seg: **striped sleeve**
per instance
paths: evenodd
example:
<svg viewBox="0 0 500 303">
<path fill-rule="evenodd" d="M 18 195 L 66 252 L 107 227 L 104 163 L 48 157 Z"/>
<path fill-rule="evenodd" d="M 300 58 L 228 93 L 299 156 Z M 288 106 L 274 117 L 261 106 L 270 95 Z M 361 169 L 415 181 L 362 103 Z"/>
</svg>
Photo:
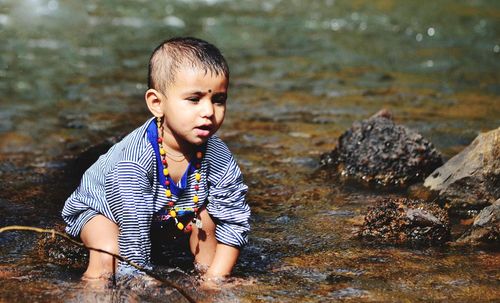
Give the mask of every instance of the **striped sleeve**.
<svg viewBox="0 0 500 303">
<path fill-rule="evenodd" d="M 138 163 L 130 161 L 122 161 L 117 163 L 114 169 L 107 174 L 105 185 L 106 189 L 106 199 L 120 229 L 119 239 L 118 240 L 120 255 L 141 266 L 149 266 L 150 260 L 151 243 L 150 238 L 150 227 L 152 215 L 154 211 L 153 206 L 153 196 L 151 186 L 149 183 L 148 172 Z M 126 264 L 119 264 L 123 266 Z"/>
<path fill-rule="evenodd" d="M 66 232 L 74 237 L 78 237 L 84 225 L 91 219 L 98 214 L 102 214 L 114 222 L 116 221 L 108 206 L 105 199 L 103 183 L 104 181 L 104 176 L 98 172 L 104 169 L 99 161 L 90 167 L 83 176 L 80 184 L 76 190 L 72 193 L 65 203 L 62 212 L 63 218 L 67 224 Z"/>
<path fill-rule="evenodd" d="M 242 247 L 248 243 L 248 235 L 250 228 L 249 222 L 250 210 L 245 198 L 248 188 L 243 182 L 243 178 L 240 170 L 234 158 L 230 155 L 225 171 L 218 177 L 218 181 L 209 187 L 207 210 L 212 217 L 214 217 L 216 224 L 215 236 L 218 242 L 228 245 L 238 247 Z"/>
</svg>

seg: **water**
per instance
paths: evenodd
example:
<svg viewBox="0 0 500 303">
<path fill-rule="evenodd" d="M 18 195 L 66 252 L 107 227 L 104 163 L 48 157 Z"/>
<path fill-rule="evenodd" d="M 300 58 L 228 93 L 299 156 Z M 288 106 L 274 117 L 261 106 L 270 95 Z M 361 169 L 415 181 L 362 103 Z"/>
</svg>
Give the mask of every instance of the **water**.
<svg viewBox="0 0 500 303">
<path fill-rule="evenodd" d="M 356 120 L 366 118 L 383 107 L 392 110 L 397 121 L 425 135 L 448 159 L 468 145 L 477 134 L 500 126 L 500 60 L 500 5 L 494 1 L 317 1 L 220 1 L 216 0 L 83 2 L 79 1 L 8 0 L 0 2 L 0 201 L 2 226 L 16 224 L 50 227 L 60 222 L 59 211 L 82 173 L 67 162 L 89 147 L 134 129 L 149 117 L 143 99 L 149 53 L 161 40 L 177 35 L 190 35 L 204 38 L 219 46 L 229 61 L 232 75 L 227 119 L 220 133 L 239 161 L 251 190 L 248 198 L 254 212 L 251 239 L 236 268 L 237 286 L 213 293 L 200 293 L 230 302 L 312 302 L 352 300 L 361 302 L 382 301 L 490 301 L 499 298 L 499 256 L 497 252 L 458 248 L 418 249 L 368 246 L 351 237 L 368 206 L 385 194 L 341 187 L 316 170 L 320 154 L 334 148 L 336 138 Z M 125 288 L 93 289 L 79 282 L 82 266 L 69 267 L 51 263 L 32 252 L 35 237 L 22 232 L 1 236 L 0 297 L 6 301 L 55 301 L 138 300 L 154 302 L 169 299 L 181 300 L 167 288 L 144 288 L 137 294 Z"/>
</svg>

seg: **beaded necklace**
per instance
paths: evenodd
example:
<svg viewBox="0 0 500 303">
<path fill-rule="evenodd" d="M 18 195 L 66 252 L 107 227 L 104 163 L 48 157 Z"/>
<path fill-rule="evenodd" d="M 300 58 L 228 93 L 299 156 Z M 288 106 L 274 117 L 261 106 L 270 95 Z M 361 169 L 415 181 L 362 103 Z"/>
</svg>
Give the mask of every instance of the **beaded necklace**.
<svg viewBox="0 0 500 303">
<path fill-rule="evenodd" d="M 192 223 L 185 225 L 177 219 L 177 211 L 182 210 L 188 211 L 191 210 L 195 213 L 192 222 L 200 229 L 202 228 L 202 223 L 198 216 L 199 206 L 198 208 L 199 199 L 198 194 L 199 188 L 199 183 L 201 179 L 200 169 L 201 167 L 201 161 L 203 157 L 203 153 L 200 151 L 196 151 L 195 172 L 195 183 L 193 187 L 195 191 L 195 195 L 193 196 L 194 208 L 180 208 L 175 206 L 175 203 L 172 198 L 172 193 L 170 189 L 170 181 L 168 178 L 169 174 L 168 167 L 168 163 L 166 157 L 166 151 L 163 147 L 163 127 L 161 118 L 157 118 L 158 136 L 158 142 L 161 159 L 163 176 L 165 176 L 165 188 L 166 186 L 165 195 L 169 200 L 166 207 L 165 207 L 168 212 L 169 216 L 175 220 L 175 224 L 178 229 L 187 233 L 191 232 L 192 228 Z"/>
</svg>

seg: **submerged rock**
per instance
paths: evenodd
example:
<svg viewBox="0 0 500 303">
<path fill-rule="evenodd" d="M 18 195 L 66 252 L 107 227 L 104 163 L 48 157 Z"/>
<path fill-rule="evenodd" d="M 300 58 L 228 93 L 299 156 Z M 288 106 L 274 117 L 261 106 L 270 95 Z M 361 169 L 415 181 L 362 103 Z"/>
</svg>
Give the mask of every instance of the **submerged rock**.
<svg viewBox="0 0 500 303">
<path fill-rule="evenodd" d="M 332 169 L 343 181 L 352 181 L 378 188 L 389 188 L 402 189 L 414 183 L 423 181 L 429 174 L 443 163 L 441 156 L 431 143 L 419 134 L 403 126 L 394 124 L 390 112 L 382 110 L 370 118 L 353 124 L 352 128 L 340 136 L 337 147 L 329 153 L 322 155 L 320 164 Z"/>
<path fill-rule="evenodd" d="M 426 245 L 431 245 L 442 244 L 450 239 L 450 223 L 446 212 L 435 204 L 424 202 L 420 200 L 414 200 L 403 198 L 398 199 L 387 199 L 370 208 L 365 217 L 364 223 L 358 235 L 363 238 L 370 241 L 393 244 Z"/>
<path fill-rule="evenodd" d="M 500 246 L 500 198 L 492 205 L 484 208 L 478 215 L 474 220 L 472 227 L 460 237 L 457 241 L 457 243 L 470 244 L 474 245 L 479 244 L 492 244 Z"/>
<path fill-rule="evenodd" d="M 467 147 L 436 170 L 425 180 L 424 185 L 430 189 L 437 192 L 439 197 L 439 201 L 448 206 L 452 212 L 459 212 L 471 210 L 479 210 L 491 204 L 496 200 L 500 198 L 500 127 L 495 130 L 481 134 Z"/>
</svg>

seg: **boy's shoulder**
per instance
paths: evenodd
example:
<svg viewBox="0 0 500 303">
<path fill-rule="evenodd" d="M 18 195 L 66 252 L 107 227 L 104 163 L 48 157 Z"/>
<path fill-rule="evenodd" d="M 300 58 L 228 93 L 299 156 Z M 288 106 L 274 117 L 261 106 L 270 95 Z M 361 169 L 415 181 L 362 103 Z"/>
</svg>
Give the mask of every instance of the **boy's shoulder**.
<svg viewBox="0 0 500 303">
<path fill-rule="evenodd" d="M 121 161 L 125 161 L 142 162 L 142 159 L 148 154 L 148 150 L 152 150 L 147 137 L 147 129 L 150 124 L 152 119 L 148 119 L 144 124 L 138 127 L 126 135 L 123 139 L 116 143 L 108 153 L 114 158 L 118 158 Z"/>
<path fill-rule="evenodd" d="M 205 156 L 208 166 L 208 180 L 214 184 L 223 184 L 237 180 L 241 176 L 241 172 L 238 163 L 225 142 L 216 136 L 212 136 L 207 142 Z"/>
</svg>

